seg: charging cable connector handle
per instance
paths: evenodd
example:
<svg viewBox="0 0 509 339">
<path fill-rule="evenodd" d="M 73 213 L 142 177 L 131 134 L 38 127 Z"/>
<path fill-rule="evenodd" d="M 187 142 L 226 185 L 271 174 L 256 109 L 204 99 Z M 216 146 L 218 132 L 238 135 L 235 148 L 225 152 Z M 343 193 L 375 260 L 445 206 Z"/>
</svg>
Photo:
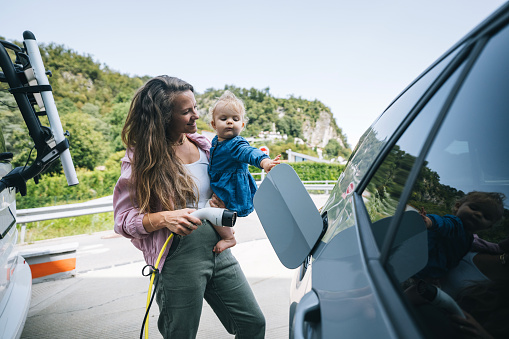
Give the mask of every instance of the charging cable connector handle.
<svg viewBox="0 0 509 339">
<path fill-rule="evenodd" d="M 417 285 L 417 292 L 432 304 L 437 306 L 443 309 L 452 314 L 458 315 L 465 319 L 466 317 L 462 310 L 453 298 L 439 288 L 423 280 L 420 280 Z"/>
<path fill-rule="evenodd" d="M 190 214 L 200 219 L 205 219 L 211 222 L 212 224 L 217 226 L 232 227 L 236 224 L 237 214 L 236 212 L 221 208 L 205 207 L 206 208 L 199 209 Z"/>
<path fill-rule="evenodd" d="M 29 31 L 25 31 L 23 34 L 24 42 L 30 62 L 34 72 L 34 75 L 38 85 L 49 85 L 49 81 L 46 74 L 39 48 L 33 33 Z M 51 130 L 57 145 L 65 140 L 63 129 L 53 97 L 52 93 L 49 89 L 48 91 L 41 91 L 41 95 L 49 122 Z M 77 185 L 79 183 L 69 149 L 67 148 L 60 154 L 60 158 L 67 182 L 69 186 Z"/>
</svg>

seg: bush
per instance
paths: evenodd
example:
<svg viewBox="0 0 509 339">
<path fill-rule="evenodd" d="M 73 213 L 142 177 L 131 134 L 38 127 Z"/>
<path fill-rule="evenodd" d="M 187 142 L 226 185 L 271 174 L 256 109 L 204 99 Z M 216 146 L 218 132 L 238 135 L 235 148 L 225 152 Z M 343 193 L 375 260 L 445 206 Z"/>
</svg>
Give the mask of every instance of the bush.
<svg viewBox="0 0 509 339">
<path fill-rule="evenodd" d="M 116 169 L 103 171 L 97 170 L 92 171 L 84 170 L 78 170 L 77 173 L 79 184 L 75 186 L 69 187 L 64 175 L 51 176 L 49 175 L 43 175 L 40 179 L 38 185 L 31 179 L 27 184 L 27 195 L 22 197 L 18 195 L 16 200 L 18 209 L 22 209 L 81 202 L 114 194 L 113 189 L 120 174 L 120 168 Z"/>
<path fill-rule="evenodd" d="M 299 177 L 303 181 L 309 181 L 330 180 L 337 181 L 345 166 L 343 165 L 331 163 L 302 162 L 297 162 L 293 163 L 287 163 L 295 170 Z"/>
<path fill-rule="evenodd" d="M 121 151 L 111 155 L 109 161 L 106 162 L 106 170 L 97 169 L 93 171 L 83 170 L 78 170 L 77 174 L 80 184 L 68 188 L 64 175 L 55 176 L 43 175 L 37 185 L 32 180 L 27 183 L 27 195 L 23 197 L 17 195 L 17 208 L 22 209 L 76 203 L 111 195 L 120 174 L 119 160 L 125 152 Z M 26 242 L 30 242 L 58 237 L 84 234 L 113 229 L 113 213 L 106 213 L 69 218 L 50 220 L 27 224 Z M 295 170 L 302 181 L 337 180 L 345 165 L 307 162 L 289 163 Z M 260 169 L 250 166 L 251 173 L 261 173 Z"/>
<path fill-rule="evenodd" d="M 27 195 L 23 197 L 17 195 L 17 208 L 22 209 L 81 202 L 106 196 L 113 194 L 113 190 L 120 174 L 120 166 L 115 166 L 112 164 L 119 164 L 119 160 L 125 152 L 121 151 L 113 154 L 109 157 L 115 161 L 107 161 L 108 165 L 105 170 L 98 170 L 90 171 L 81 169 L 77 171 L 78 178 L 80 183 L 76 186 L 68 187 L 66 180 L 64 175 L 43 175 L 40 179 L 39 183 L 35 184 L 33 180 L 27 181 Z M 288 163 L 296 172 L 302 181 L 337 180 L 344 168 L 344 165 L 323 163 L 307 162 L 298 162 L 296 163 Z M 255 166 L 250 166 L 251 173 L 259 173 L 262 171 Z M 259 180 L 259 176 L 254 178 Z"/>
<path fill-rule="evenodd" d="M 335 163 L 321 163 L 304 161 L 302 162 L 298 162 L 286 163 L 294 169 L 301 180 L 302 181 L 322 181 L 329 180 L 336 181 L 346 166 Z M 260 169 L 254 166 L 248 166 L 251 173 L 259 173 L 262 171 Z M 255 180 L 259 180 L 259 176 L 255 176 Z"/>
</svg>

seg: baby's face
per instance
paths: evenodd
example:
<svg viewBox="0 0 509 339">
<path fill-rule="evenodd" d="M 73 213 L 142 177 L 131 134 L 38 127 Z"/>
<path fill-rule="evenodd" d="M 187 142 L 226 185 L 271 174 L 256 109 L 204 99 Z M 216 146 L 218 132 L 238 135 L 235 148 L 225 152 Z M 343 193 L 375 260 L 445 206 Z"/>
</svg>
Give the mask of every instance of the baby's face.
<svg viewBox="0 0 509 339">
<path fill-rule="evenodd" d="M 242 114 L 224 105 L 218 105 L 215 110 L 211 124 L 214 129 L 216 130 L 219 141 L 223 141 L 228 139 L 232 139 L 240 134 L 244 126 Z"/>
<path fill-rule="evenodd" d="M 458 218 L 460 218 L 465 229 L 472 232 L 483 230 L 492 227 L 500 218 L 500 216 L 496 206 L 492 203 L 487 201 L 467 201 L 458 206 L 457 212 L 455 213 Z"/>
</svg>

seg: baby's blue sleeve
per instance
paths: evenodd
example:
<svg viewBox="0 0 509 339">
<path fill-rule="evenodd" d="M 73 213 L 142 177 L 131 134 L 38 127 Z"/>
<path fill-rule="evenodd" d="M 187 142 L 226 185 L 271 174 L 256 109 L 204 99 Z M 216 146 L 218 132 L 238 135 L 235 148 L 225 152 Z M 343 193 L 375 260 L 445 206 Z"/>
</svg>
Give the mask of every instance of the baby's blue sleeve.
<svg viewBox="0 0 509 339">
<path fill-rule="evenodd" d="M 248 141 L 241 137 L 236 137 L 235 140 L 232 140 L 230 148 L 230 153 L 232 157 L 236 160 L 240 162 L 249 164 L 257 167 L 261 169 L 260 163 L 264 159 L 269 157 L 264 153 L 260 150 L 254 147 L 250 146 Z"/>
<path fill-rule="evenodd" d="M 443 237 L 452 238 L 456 238 L 460 236 L 465 233 L 461 220 L 457 217 L 453 215 L 446 215 L 442 217 L 437 215 L 429 214 L 427 215 L 432 221 L 432 225 L 431 229 L 436 229 Z"/>
</svg>

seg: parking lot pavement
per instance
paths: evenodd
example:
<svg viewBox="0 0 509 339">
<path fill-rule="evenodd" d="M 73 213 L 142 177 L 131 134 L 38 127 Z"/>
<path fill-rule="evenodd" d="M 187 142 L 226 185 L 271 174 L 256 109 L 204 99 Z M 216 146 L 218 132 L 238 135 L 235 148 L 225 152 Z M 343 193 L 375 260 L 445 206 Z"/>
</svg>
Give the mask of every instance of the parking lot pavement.
<svg viewBox="0 0 509 339">
<path fill-rule="evenodd" d="M 100 337 L 117 338 L 132 338 L 139 337 L 146 303 L 149 280 L 140 274 L 144 264 L 141 256 L 126 239 L 116 237 L 112 231 L 95 234 L 64 238 L 32 244 L 26 247 L 48 246 L 69 242 L 78 242 L 76 277 L 33 284 L 31 306 L 21 339 L 36 338 L 96 338 Z M 232 250 L 241 265 L 266 318 L 267 325 L 266 338 L 288 338 L 288 317 L 290 284 L 293 272 L 282 265 L 279 261 L 266 237 L 255 213 L 240 219 L 236 227 L 236 235 L 239 242 Z M 204 303 L 203 312 L 197 338 L 233 338 L 225 330 L 208 305 Z M 154 302 L 151 309 L 149 324 L 149 338 L 162 338 L 157 329 L 158 308 Z M 328 196 L 320 195 L 312 195 L 317 207 L 321 207 Z M 80 260 L 85 263 L 86 269 L 80 266 Z"/>
</svg>

